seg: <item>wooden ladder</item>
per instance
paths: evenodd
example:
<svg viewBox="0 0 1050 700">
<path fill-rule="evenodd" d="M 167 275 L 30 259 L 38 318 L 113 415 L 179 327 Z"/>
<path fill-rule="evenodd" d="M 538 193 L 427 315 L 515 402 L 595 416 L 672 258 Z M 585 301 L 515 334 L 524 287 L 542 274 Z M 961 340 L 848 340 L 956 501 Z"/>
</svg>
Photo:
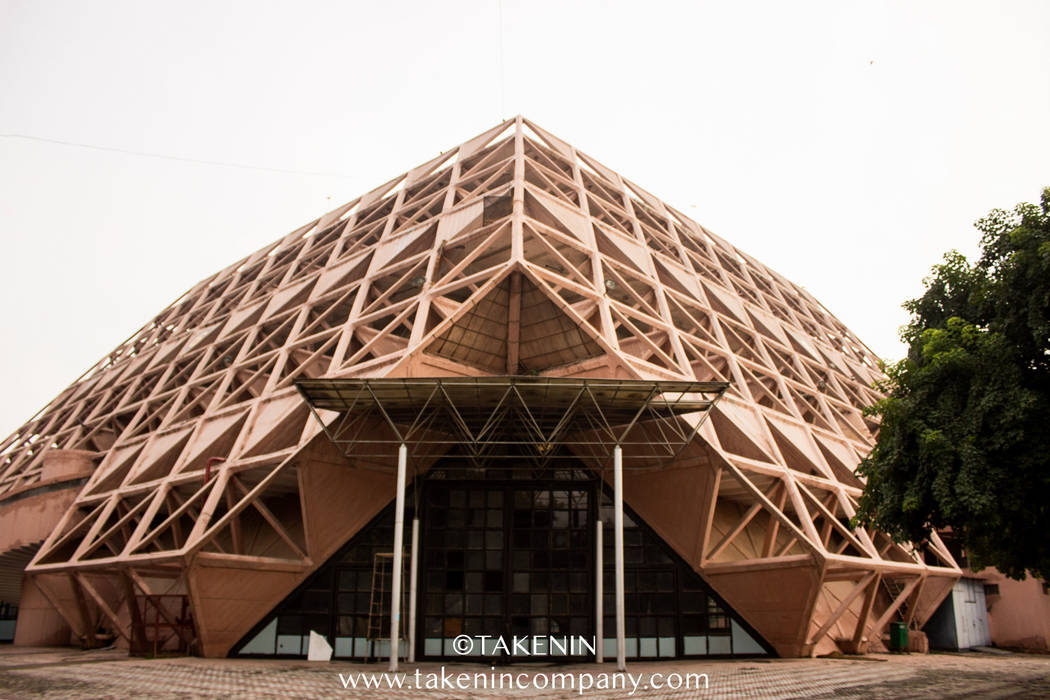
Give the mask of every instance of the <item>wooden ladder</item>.
<svg viewBox="0 0 1050 700">
<path fill-rule="evenodd" d="M 374 554 L 367 633 L 366 637 L 369 642 L 369 658 L 378 658 L 376 643 L 382 640 L 389 640 L 389 621 L 384 625 L 384 613 L 392 612 L 385 609 L 392 584 L 393 552 Z M 405 610 L 407 574 L 403 565 L 401 578 L 400 609 Z M 406 615 L 400 615 L 399 636 L 401 640 L 407 640 L 407 624 Z"/>
<path fill-rule="evenodd" d="M 885 589 L 889 594 L 891 601 L 896 599 L 898 595 L 902 592 L 906 584 L 896 580 L 883 578 L 882 582 Z M 904 600 L 895 613 L 895 618 L 902 621 L 908 619 L 909 600 Z"/>
</svg>

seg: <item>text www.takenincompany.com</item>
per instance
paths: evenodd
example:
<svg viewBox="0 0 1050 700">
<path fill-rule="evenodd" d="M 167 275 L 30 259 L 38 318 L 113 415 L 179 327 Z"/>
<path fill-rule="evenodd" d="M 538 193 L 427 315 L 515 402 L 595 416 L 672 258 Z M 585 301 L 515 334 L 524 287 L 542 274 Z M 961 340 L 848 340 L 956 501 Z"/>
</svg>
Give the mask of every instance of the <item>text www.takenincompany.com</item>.
<svg viewBox="0 0 1050 700">
<path fill-rule="evenodd" d="M 631 697 L 640 689 L 700 690 L 708 688 L 708 676 L 704 673 L 662 673 L 638 674 L 626 673 L 554 672 L 550 673 L 496 672 L 493 666 L 489 672 L 450 672 L 443 666 L 437 671 L 424 671 L 418 668 L 412 673 L 338 673 L 342 687 L 347 690 L 380 689 L 404 689 L 445 691 L 510 690 L 568 690 L 583 694 L 590 691 L 621 690 Z"/>
</svg>

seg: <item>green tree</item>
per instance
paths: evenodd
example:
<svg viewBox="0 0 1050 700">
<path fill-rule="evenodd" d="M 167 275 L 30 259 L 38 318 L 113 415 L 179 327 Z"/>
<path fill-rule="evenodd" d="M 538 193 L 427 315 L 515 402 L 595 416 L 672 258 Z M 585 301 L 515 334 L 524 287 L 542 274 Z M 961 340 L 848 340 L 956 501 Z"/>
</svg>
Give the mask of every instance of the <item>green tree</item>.
<svg viewBox="0 0 1050 700">
<path fill-rule="evenodd" d="M 925 281 L 925 294 L 904 304 L 912 316 L 901 337 L 909 345 L 906 358 L 886 368 L 887 378 L 877 386 L 886 396 L 868 411 L 882 418 L 876 446 L 857 470 L 867 481 L 855 522 L 881 529 L 900 541 L 924 542 L 931 528 L 952 528 L 974 568 L 994 566 L 1008 576 L 1021 579 L 1027 570 L 1044 580 L 1050 580 L 1050 187 L 1042 191 L 1041 205 L 1020 204 L 1011 212 L 996 209 L 975 224 L 982 234 L 980 259 L 973 265 L 957 252 L 950 252 Z"/>
</svg>

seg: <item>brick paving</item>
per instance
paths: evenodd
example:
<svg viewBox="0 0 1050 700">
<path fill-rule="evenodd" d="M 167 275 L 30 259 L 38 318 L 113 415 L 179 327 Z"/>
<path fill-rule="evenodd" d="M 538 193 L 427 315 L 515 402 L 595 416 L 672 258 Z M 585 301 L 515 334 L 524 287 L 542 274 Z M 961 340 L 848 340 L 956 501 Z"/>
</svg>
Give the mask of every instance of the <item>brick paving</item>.
<svg viewBox="0 0 1050 700">
<path fill-rule="evenodd" d="M 495 668 L 472 664 L 443 664 L 445 673 L 454 678 L 458 673 L 497 675 L 512 672 L 528 689 L 426 689 L 428 674 L 440 674 L 443 665 L 430 663 L 407 666 L 403 689 L 344 689 L 339 674 L 380 674 L 384 666 L 336 662 L 325 664 L 298 661 L 201 659 L 197 658 L 135 659 L 118 650 L 33 649 L 0 646 L 0 698 L 257 698 L 465 698 L 474 697 L 611 698 L 628 696 L 632 688 L 612 690 L 535 689 L 553 674 L 572 674 L 575 682 L 585 674 L 611 673 L 615 667 L 609 664 L 552 666 L 527 664 Z M 970 652 L 953 654 L 907 655 L 872 655 L 859 659 L 810 659 L 654 662 L 629 664 L 629 672 L 642 677 L 634 698 L 1050 698 L 1050 656 L 1003 653 Z M 708 674 L 708 689 L 655 689 L 650 685 L 675 673 Z M 415 687 L 416 668 L 425 687 Z"/>
</svg>

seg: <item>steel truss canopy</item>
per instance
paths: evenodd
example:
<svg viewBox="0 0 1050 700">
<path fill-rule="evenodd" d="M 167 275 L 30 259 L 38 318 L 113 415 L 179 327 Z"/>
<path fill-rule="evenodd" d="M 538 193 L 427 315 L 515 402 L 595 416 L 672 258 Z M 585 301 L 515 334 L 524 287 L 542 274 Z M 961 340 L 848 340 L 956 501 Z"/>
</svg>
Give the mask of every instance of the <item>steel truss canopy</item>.
<svg viewBox="0 0 1050 700">
<path fill-rule="evenodd" d="M 652 468 L 675 459 L 696 434 L 706 417 L 729 385 L 723 382 L 669 381 L 561 378 L 538 376 L 495 377 L 326 379 L 304 380 L 296 384 L 330 438 L 350 457 L 389 457 L 397 445 L 405 444 L 413 457 L 436 457 L 446 454 L 460 454 L 477 467 L 497 466 L 509 460 L 530 460 L 538 467 L 558 459 L 581 459 L 604 465 L 617 445 L 623 449 L 624 463 L 634 468 Z M 339 412 L 339 416 L 321 416 L 320 411 Z"/>
</svg>

